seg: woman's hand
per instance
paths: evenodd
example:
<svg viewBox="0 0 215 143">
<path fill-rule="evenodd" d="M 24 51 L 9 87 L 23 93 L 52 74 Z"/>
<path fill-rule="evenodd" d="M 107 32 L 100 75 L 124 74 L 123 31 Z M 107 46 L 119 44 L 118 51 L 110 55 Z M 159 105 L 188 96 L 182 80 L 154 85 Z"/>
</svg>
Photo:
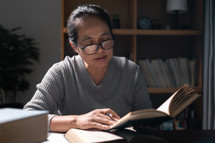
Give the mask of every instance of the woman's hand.
<svg viewBox="0 0 215 143">
<path fill-rule="evenodd" d="M 106 109 L 97 109 L 85 114 L 77 116 L 76 119 L 76 123 L 75 121 L 76 128 L 83 129 L 87 129 L 94 128 L 98 129 L 105 130 L 109 129 L 109 126 L 113 125 L 116 121 L 120 119 L 119 115 L 112 110 L 108 108 L 104 108 Z"/>
<path fill-rule="evenodd" d="M 66 132 L 70 129 L 72 128 L 85 129 L 89 129 L 93 128 L 97 129 L 106 130 L 119 119 L 120 119 L 119 115 L 112 110 L 108 108 L 104 108 L 106 109 L 97 109 L 85 114 L 81 115 L 71 115 L 59 116 L 55 116 L 51 119 L 50 124 L 49 131 L 56 132 Z"/>
</svg>

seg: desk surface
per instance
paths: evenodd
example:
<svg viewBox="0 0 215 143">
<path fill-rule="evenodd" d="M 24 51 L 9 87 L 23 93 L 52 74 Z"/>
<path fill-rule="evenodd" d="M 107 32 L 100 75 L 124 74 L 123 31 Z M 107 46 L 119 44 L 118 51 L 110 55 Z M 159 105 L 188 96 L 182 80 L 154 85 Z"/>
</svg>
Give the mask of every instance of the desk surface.
<svg viewBox="0 0 215 143">
<path fill-rule="evenodd" d="M 159 131 L 154 133 L 154 135 L 164 139 L 168 141 L 168 143 L 215 143 L 215 130 L 175 130 L 173 131 Z"/>
<path fill-rule="evenodd" d="M 175 131 L 176 130 L 172 131 L 158 131 L 153 133 L 153 135 L 154 135 L 161 138 L 166 140 L 169 143 L 215 143 L 215 130 L 179 130 Z M 60 133 L 52 133 L 48 136 L 47 141 L 43 142 L 44 143 L 70 143 L 64 138 L 64 134 Z M 144 141 L 142 142 L 144 143 Z"/>
<path fill-rule="evenodd" d="M 64 137 L 65 134 L 61 133 L 50 133 L 47 139 L 48 140 L 41 143 L 69 143 Z"/>
</svg>

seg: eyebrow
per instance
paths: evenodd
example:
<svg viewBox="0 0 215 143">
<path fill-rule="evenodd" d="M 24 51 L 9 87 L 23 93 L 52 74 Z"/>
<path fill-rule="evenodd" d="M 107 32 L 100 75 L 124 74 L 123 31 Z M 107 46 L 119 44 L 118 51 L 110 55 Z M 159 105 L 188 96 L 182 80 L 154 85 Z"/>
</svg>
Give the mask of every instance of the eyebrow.
<svg viewBox="0 0 215 143">
<path fill-rule="evenodd" d="M 87 40 L 94 38 L 87 35 L 84 35 L 84 37 L 82 41 L 80 42 L 82 43 Z M 102 36 L 111 35 L 111 33 L 109 32 L 105 32 L 100 35 L 102 38 Z"/>
</svg>

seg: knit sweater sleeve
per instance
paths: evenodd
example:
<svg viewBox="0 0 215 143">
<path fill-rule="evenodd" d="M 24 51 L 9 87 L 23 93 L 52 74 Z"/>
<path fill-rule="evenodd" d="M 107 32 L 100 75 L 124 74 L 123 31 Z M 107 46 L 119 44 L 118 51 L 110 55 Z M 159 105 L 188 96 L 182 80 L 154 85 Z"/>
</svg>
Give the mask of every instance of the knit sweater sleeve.
<svg viewBox="0 0 215 143">
<path fill-rule="evenodd" d="M 42 83 L 37 84 L 37 90 L 34 95 L 30 102 L 27 103 L 24 108 L 27 109 L 27 108 L 30 109 L 47 110 L 52 114 L 58 113 L 57 112 L 58 107 L 62 106 L 62 101 L 61 103 L 64 94 L 62 93 L 64 92 L 63 85 L 64 84 L 63 80 L 63 76 L 61 73 L 60 66 L 59 62 L 58 64 L 54 64 L 48 71 L 45 75 L 41 82 Z"/>
<path fill-rule="evenodd" d="M 33 97 L 24 107 L 25 110 L 45 110 L 49 111 L 48 120 L 48 125 L 49 125 L 51 120 L 54 115 L 59 114 L 58 111 L 59 107 L 61 107 L 64 94 L 64 88 L 63 75 L 61 72 L 61 63 L 57 63 L 52 66 L 45 75 L 42 80 L 41 83 L 37 84 L 37 89 Z"/>
</svg>

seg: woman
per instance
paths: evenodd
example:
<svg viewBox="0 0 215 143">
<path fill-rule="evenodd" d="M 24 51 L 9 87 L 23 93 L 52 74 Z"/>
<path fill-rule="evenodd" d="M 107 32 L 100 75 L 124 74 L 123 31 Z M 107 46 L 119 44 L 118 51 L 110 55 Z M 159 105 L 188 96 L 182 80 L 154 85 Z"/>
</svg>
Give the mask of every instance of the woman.
<svg viewBox="0 0 215 143">
<path fill-rule="evenodd" d="M 50 112 L 49 117 L 49 130 L 55 132 L 65 132 L 71 128 L 88 129 L 93 128 L 105 130 L 109 128 L 109 126 L 115 123 L 122 116 L 131 111 L 148 108 L 151 108 L 151 103 L 143 77 L 138 66 L 133 62 L 121 57 L 117 57 L 113 56 L 114 38 L 112 31 L 111 24 L 108 14 L 101 8 L 95 5 L 84 5 L 76 8 L 71 14 L 68 20 L 67 28 L 68 28 L 69 39 L 71 47 L 79 54 L 71 58 L 67 57 L 62 61 L 53 65 L 48 71 L 44 77 L 41 83 L 37 85 L 37 90 L 31 101 L 25 105 L 24 109 L 31 110 L 47 110 Z M 106 114 L 112 115 L 111 117 Z"/>
</svg>

